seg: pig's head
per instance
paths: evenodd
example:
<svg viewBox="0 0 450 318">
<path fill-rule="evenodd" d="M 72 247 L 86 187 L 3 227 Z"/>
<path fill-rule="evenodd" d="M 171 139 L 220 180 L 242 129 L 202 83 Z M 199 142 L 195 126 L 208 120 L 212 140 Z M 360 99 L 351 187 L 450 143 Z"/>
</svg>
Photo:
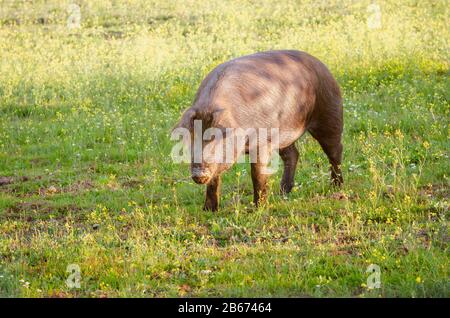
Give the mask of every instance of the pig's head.
<svg viewBox="0 0 450 318">
<path fill-rule="evenodd" d="M 208 184 L 214 177 L 219 175 L 226 170 L 230 168 L 234 161 L 234 155 L 227 154 L 227 149 L 226 144 L 233 137 L 227 136 L 227 130 L 219 122 L 220 115 L 221 111 L 205 113 L 196 111 L 189 109 L 183 115 L 180 121 L 175 128 L 185 128 L 189 133 L 189 137 L 187 141 L 189 143 L 190 151 L 191 175 L 193 180 L 199 184 Z M 234 154 L 235 150 L 230 151 Z"/>
</svg>

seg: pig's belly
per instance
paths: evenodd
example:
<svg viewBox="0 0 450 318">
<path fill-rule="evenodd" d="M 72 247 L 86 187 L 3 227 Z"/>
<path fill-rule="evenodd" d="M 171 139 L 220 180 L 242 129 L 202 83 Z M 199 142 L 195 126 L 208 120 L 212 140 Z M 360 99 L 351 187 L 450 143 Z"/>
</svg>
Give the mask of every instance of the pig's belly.
<svg viewBox="0 0 450 318">
<path fill-rule="evenodd" d="M 291 145 L 297 140 L 304 134 L 305 130 L 304 128 L 298 128 L 290 130 L 283 129 L 285 130 L 278 130 L 278 139 L 271 136 L 271 131 L 267 132 L 268 138 L 263 140 L 266 140 L 268 145 L 270 145 L 272 150 L 276 150 L 283 149 Z M 250 146 L 247 141 L 245 148 L 245 153 L 248 154 L 250 150 Z"/>
</svg>

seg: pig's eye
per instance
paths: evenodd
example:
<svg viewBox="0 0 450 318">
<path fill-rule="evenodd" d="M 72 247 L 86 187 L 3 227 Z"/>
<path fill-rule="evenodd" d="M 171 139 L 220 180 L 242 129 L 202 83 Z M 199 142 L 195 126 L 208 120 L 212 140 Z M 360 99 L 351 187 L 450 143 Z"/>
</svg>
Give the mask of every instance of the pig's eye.
<svg viewBox="0 0 450 318">
<path fill-rule="evenodd" d="M 214 134 L 211 135 L 206 138 L 205 138 L 204 142 L 206 143 L 210 143 L 216 140 L 217 140 L 217 136 Z"/>
</svg>

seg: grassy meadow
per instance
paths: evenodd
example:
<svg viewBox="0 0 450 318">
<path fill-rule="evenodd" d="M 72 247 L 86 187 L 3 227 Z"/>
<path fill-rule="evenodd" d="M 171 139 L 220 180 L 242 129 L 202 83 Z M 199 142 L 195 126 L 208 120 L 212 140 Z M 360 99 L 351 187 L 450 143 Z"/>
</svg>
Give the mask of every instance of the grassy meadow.
<svg viewBox="0 0 450 318">
<path fill-rule="evenodd" d="M 0 297 L 208 297 L 212 296 L 339 297 L 450 297 L 449 266 L 449 108 L 449 2 L 426 0 L 376 1 L 382 12 L 379 26 L 369 26 L 371 0 L 336 1 L 250 0 L 179 0 L 78 1 L 81 23 L 79 28 L 68 25 L 76 11 L 69 1 L 0 0 Z M 172 163 L 170 132 L 184 109 L 190 106 L 199 83 L 213 67 L 231 58 L 263 50 L 287 48 L 306 51 L 325 62 L 340 83 L 344 99 L 344 187 L 340 190 L 330 187 L 327 159 L 317 142 L 307 134 L 298 143 L 300 158 L 294 191 L 287 198 L 278 195 L 281 170 L 271 178 L 269 201 L 259 209 L 252 206 L 252 188 L 248 164 L 235 165 L 224 177 L 220 210 L 216 213 L 202 211 L 204 186 L 195 185 L 190 178 L 188 166 Z M 379 265 L 381 288 L 369 288 L 367 268 L 372 264 Z M 67 286 L 69 264 L 80 266 L 80 288 Z"/>
</svg>

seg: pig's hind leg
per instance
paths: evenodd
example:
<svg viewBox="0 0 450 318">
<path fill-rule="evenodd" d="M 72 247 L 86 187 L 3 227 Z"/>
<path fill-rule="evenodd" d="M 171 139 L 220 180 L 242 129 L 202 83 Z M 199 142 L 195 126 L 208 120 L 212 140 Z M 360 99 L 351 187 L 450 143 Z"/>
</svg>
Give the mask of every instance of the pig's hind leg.
<svg viewBox="0 0 450 318">
<path fill-rule="evenodd" d="M 342 125 L 338 124 L 339 125 L 319 125 L 314 129 L 310 128 L 309 131 L 314 138 L 318 141 L 329 160 L 331 167 L 331 177 L 332 183 L 336 186 L 341 186 L 343 182 L 342 172 L 340 166 L 341 166 L 343 146 L 341 142 Z"/>
<path fill-rule="evenodd" d="M 299 153 L 294 143 L 289 146 L 280 150 L 279 152 L 280 156 L 283 161 L 284 165 L 284 170 L 283 175 L 280 186 L 280 190 L 282 194 L 286 194 L 290 193 L 294 185 L 295 172 L 299 156 Z"/>
</svg>

